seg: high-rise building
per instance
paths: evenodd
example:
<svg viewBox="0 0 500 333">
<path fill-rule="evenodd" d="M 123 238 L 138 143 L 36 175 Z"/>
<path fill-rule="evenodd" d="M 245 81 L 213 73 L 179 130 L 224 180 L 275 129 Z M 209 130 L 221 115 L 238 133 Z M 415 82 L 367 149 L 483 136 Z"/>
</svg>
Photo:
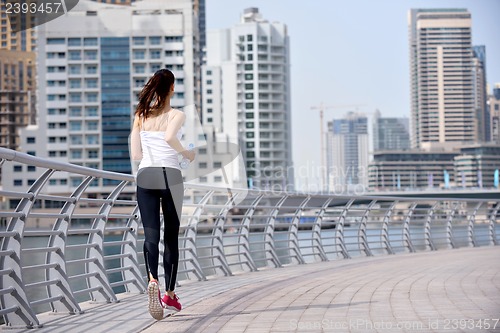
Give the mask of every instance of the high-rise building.
<svg viewBox="0 0 500 333">
<path fill-rule="evenodd" d="M 248 182 L 251 187 L 268 188 L 293 185 L 291 147 L 289 35 L 285 23 L 269 22 L 262 17 L 257 8 L 249 8 L 244 11 L 240 23 L 228 29 L 207 31 L 207 61 L 203 68 L 203 124 L 213 128 L 215 132 L 224 133 L 231 141 L 239 144 L 243 153 L 246 166 Z"/>
<path fill-rule="evenodd" d="M 486 60 L 486 51 L 485 46 L 473 46 L 473 62 L 474 92 L 474 98 L 476 115 L 477 137 L 478 141 L 483 142 L 489 142 L 491 138 L 491 127 L 489 110 L 487 106 Z"/>
<path fill-rule="evenodd" d="M 2 1 L 0 5 L 0 87 L 0 147 L 12 149 L 18 149 L 20 141 L 19 136 L 19 129 L 35 122 L 36 118 L 36 84 L 35 79 L 36 75 L 35 56 L 35 34 L 34 29 L 27 29 L 32 22 L 31 17 L 17 13 L 7 14 L 6 2 Z M 18 29 L 22 31 L 13 32 Z"/>
<path fill-rule="evenodd" d="M 488 100 L 488 108 L 490 116 L 491 140 L 492 142 L 500 143 L 500 83 L 497 83 L 493 90 L 493 94 L 489 95 Z"/>
<path fill-rule="evenodd" d="M 14 10 L 7 14 L 7 3 L 16 3 L 11 1 L 0 1 L 0 11 L 1 15 L 0 20 L 0 49 L 3 49 L 13 51 L 34 51 L 36 48 L 36 37 L 35 30 L 30 28 L 35 24 L 34 17 L 35 16 L 23 14 L 21 9 L 18 13 Z M 27 0 L 19 3 L 28 3 L 26 4 L 36 3 L 36 0 Z"/>
<path fill-rule="evenodd" d="M 381 117 L 380 112 L 377 110 L 373 119 L 373 151 L 388 150 L 402 150 L 410 148 L 409 125 L 409 118 L 385 117 Z"/>
<path fill-rule="evenodd" d="M 327 143 L 327 191 L 333 191 L 337 192 L 350 190 L 355 186 L 361 185 L 364 189 L 368 184 L 368 160 L 369 156 L 368 135 L 368 117 L 350 111 L 343 119 L 336 119 L 328 122 Z"/>
<path fill-rule="evenodd" d="M 35 52 L 18 51 L 0 50 L 0 147 L 2 147 L 16 150 L 19 146 L 20 142 L 18 131 L 21 128 L 35 123 L 36 119 L 35 106 Z"/>
<path fill-rule="evenodd" d="M 465 9 L 411 9 L 409 14 L 410 65 L 411 69 L 411 133 L 412 147 L 430 149 L 437 147 L 450 147 L 462 143 L 469 143 L 478 141 L 478 130 L 475 99 L 475 81 L 473 70 L 471 32 L 471 14 Z"/>
<path fill-rule="evenodd" d="M 160 68 L 170 68 L 176 76 L 176 91 L 172 101 L 172 107 L 183 107 L 194 103 L 196 93 L 193 82 L 198 46 L 192 38 L 198 33 L 191 0 L 177 0 L 167 1 L 147 0 L 135 2 L 128 6 L 105 4 L 81 0 L 78 5 L 65 15 L 38 27 L 38 48 L 37 57 L 39 93 L 38 98 L 38 126 L 21 131 L 22 150 L 39 156 L 94 168 L 126 173 L 131 173 L 128 143 L 133 112 L 137 103 L 137 96 L 150 76 Z M 47 190 L 52 193 L 69 193 L 81 180 L 60 174 L 51 180 Z M 36 174 L 14 173 L 8 178 L 17 186 L 26 186 Z M 93 183 L 92 187 L 98 193 L 102 187 L 114 184 L 113 180 L 106 183 Z"/>
</svg>

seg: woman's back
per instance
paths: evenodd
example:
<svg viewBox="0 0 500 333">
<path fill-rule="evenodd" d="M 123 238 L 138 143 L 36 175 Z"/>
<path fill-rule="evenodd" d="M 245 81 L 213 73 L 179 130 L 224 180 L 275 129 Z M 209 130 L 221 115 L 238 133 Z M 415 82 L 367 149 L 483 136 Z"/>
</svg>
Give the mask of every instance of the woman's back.
<svg viewBox="0 0 500 333">
<path fill-rule="evenodd" d="M 140 164 L 139 169 L 146 167 L 169 167 L 179 169 L 178 154 L 165 140 L 165 133 L 168 127 L 169 120 L 173 116 L 175 112 L 182 112 L 178 110 L 170 109 L 169 111 L 161 113 L 155 116 L 151 116 L 146 119 L 141 119 L 141 128 L 140 132 L 142 152 L 143 156 Z M 176 134 L 177 139 L 181 140 L 182 134 L 182 127 Z"/>
</svg>

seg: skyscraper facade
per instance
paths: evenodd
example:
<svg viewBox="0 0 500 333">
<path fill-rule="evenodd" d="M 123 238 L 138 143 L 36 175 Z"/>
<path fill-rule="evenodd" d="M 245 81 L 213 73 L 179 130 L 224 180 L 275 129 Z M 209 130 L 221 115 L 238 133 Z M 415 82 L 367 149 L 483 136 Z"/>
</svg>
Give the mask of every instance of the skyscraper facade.
<svg viewBox="0 0 500 333">
<path fill-rule="evenodd" d="M 368 161 L 369 155 L 368 148 L 368 117 L 350 111 L 343 119 L 336 119 L 328 122 L 327 143 L 327 190 L 336 192 L 350 190 L 354 186 L 361 185 L 364 189 L 368 184 Z"/>
<path fill-rule="evenodd" d="M 196 91 L 193 81 L 198 48 L 192 37 L 197 34 L 197 23 L 194 19 L 192 0 L 155 1 L 149 0 L 134 2 L 130 7 L 99 3 L 83 0 L 67 14 L 38 27 L 38 50 L 37 54 L 39 94 L 38 103 L 39 114 L 37 126 L 21 131 L 22 150 L 39 156 L 94 168 L 126 173 L 131 173 L 128 144 L 128 139 L 138 94 L 153 73 L 162 68 L 170 68 L 176 77 L 175 95 L 172 99 L 172 107 L 179 107 L 194 104 Z M 52 179 L 47 190 L 53 193 L 67 193 L 80 183 L 80 179 L 61 174 Z M 10 179 L 18 186 L 25 186 L 35 176 L 16 172 Z M 116 183 L 106 179 L 104 183 L 93 183 L 96 193 L 101 188 Z"/>
<path fill-rule="evenodd" d="M 289 40 L 286 24 L 275 22 L 271 23 L 263 19 L 257 8 L 249 8 L 244 11 L 240 23 L 228 29 L 207 32 L 207 62 L 203 69 L 203 124 L 212 126 L 216 132 L 225 133 L 230 140 L 239 144 L 243 152 L 248 180 L 251 187 L 268 188 L 293 184 L 291 149 L 291 132 Z"/>
<path fill-rule="evenodd" d="M 486 68 L 486 50 L 485 46 L 473 46 L 473 66 L 472 66 L 474 82 L 474 100 L 476 117 L 477 135 L 477 141 L 482 142 L 489 142 L 491 139 L 491 127 L 489 110 L 487 106 L 487 91 Z"/>
<path fill-rule="evenodd" d="M 500 144 L 500 85 L 498 82 L 493 89 L 493 93 L 488 97 L 488 108 L 490 116 L 491 140 L 492 141 Z"/>
<path fill-rule="evenodd" d="M 381 117 L 379 112 L 377 111 L 373 120 L 373 151 L 388 150 L 402 150 L 410 148 L 409 123 L 409 118 L 385 117 Z"/>
<path fill-rule="evenodd" d="M 410 63 L 411 69 L 411 133 L 412 147 L 417 148 L 449 147 L 457 144 L 478 141 L 478 124 L 476 112 L 473 65 L 473 57 L 471 37 L 471 14 L 465 9 L 411 9 L 409 14 Z"/>
</svg>

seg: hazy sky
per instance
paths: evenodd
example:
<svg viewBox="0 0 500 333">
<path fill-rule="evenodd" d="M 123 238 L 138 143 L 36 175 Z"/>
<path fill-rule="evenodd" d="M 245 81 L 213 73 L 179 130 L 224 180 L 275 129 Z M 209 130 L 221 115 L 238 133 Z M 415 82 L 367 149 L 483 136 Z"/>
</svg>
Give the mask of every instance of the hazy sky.
<svg viewBox="0 0 500 333">
<path fill-rule="evenodd" d="M 410 116 L 410 100 L 407 13 L 410 8 L 466 8 L 472 13 L 472 45 L 486 45 L 487 81 L 491 84 L 500 83 L 500 0 L 308 0 L 206 0 L 207 16 L 207 29 L 228 28 L 239 22 L 243 8 L 258 7 L 264 18 L 270 21 L 279 21 L 287 24 L 290 38 L 293 157 L 296 170 L 308 175 L 308 182 L 320 181 L 312 168 L 320 164 L 319 112 L 309 108 L 322 102 L 326 105 L 343 105 L 362 104 L 358 111 L 371 112 L 378 108 L 384 116 Z M 350 109 L 339 108 L 325 111 L 325 122 L 336 116 L 341 116 Z M 301 177 L 297 185 L 304 185 L 305 177 Z"/>
</svg>

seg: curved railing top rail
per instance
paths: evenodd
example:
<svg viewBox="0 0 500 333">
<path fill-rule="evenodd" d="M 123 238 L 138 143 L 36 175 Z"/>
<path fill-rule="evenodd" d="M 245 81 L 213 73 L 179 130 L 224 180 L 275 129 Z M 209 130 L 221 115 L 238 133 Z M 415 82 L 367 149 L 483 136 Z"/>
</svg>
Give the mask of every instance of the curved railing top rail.
<svg viewBox="0 0 500 333">
<path fill-rule="evenodd" d="M 55 161 L 0 147 L 0 160 L 6 160 L 34 166 L 88 176 L 124 181 L 134 183 L 135 179 L 134 175 L 96 169 L 63 162 Z M 261 189 L 229 188 L 220 186 L 186 183 L 187 187 L 198 190 L 215 190 L 219 192 L 228 191 L 235 193 L 250 193 L 256 195 L 282 195 L 285 193 Z M 334 197 L 341 200 L 350 200 L 354 198 L 361 200 L 366 200 L 389 201 L 400 200 L 402 196 L 393 196 L 370 194 L 372 195 L 349 195 L 321 193 L 314 193 L 314 197 L 323 198 Z M 469 202 L 483 202 L 489 200 L 478 198 L 455 198 L 439 197 L 440 200 L 466 201 Z M 413 197 L 404 195 L 404 200 L 421 201 L 435 200 L 435 197 L 427 197 L 423 196 Z M 288 191 L 285 195 L 292 196 L 297 196 L 312 195 L 312 193 L 293 191 Z"/>
</svg>

